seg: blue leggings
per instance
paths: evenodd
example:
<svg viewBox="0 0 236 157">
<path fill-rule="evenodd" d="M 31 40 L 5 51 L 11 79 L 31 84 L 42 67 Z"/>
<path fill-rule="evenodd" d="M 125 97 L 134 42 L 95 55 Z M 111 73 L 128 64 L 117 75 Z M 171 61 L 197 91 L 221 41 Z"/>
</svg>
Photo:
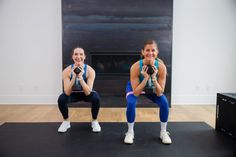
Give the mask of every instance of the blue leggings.
<svg viewBox="0 0 236 157">
<path fill-rule="evenodd" d="M 126 88 L 126 95 L 127 107 L 126 114 L 127 120 L 130 124 L 131 123 L 135 121 L 135 111 L 137 100 L 137 96 L 136 96 L 132 93 L 132 89 L 131 84 L 132 83 L 128 82 Z M 167 99 L 165 96 L 166 95 L 158 96 L 156 94 L 152 94 L 148 95 L 144 94 L 144 96 L 151 100 L 160 107 L 160 112 L 159 117 L 160 115 L 160 121 L 163 122 L 167 122 L 168 120 L 169 111 L 169 107 Z"/>
</svg>

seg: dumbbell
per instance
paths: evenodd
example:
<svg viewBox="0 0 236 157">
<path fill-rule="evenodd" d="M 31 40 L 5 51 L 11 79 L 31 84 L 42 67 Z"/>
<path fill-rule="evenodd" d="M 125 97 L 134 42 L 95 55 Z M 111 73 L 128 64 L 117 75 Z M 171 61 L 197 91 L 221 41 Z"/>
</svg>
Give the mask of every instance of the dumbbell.
<svg viewBox="0 0 236 157">
<path fill-rule="evenodd" d="M 81 71 L 78 67 L 74 69 L 74 72 L 77 74 L 79 74 Z"/>
<path fill-rule="evenodd" d="M 151 65 L 149 65 L 151 64 L 147 65 L 148 70 L 147 71 L 148 74 L 151 75 L 155 72 L 154 71 Z"/>
</svg>

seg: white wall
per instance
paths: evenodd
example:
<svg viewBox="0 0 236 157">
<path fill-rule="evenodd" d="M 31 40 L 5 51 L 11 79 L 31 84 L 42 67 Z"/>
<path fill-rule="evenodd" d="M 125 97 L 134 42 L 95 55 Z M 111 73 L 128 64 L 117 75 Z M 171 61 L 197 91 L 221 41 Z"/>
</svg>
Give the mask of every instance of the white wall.
<svg viewBox="0 0 236 157">
<path fill-rule="evenodd" d="M 235 61 L 236 57 L 236 0 L 176 0 L 174 2 L 173 42 L 172 87 L 172 100 L 173 104 L 216 104 L 216 92 L 236 92 L 236 69 L 235 71 L 236 63 Z"/>
<path fill-rule="evenodd" d="M 61 43 L 62 39 L 61 32 L 61 0 L 0 0 L 0 65 L 1 76 L 0 87 L 0 104 L 56 104 L 57 98 L 61 90 L 62 49 Z M 234 60 L 236 59 L 236 0 L 174 0 L 173 40 L 172 104 L 215 104 L 216 96 L 216 92 L 236 92 L 236 64 Z"/>
<path fill-rule="evenodd" d="M 55 104 L 58 96 L 61 90 L 62 49 L 61 42 L 61 0 L 1 0 L 0 3 L 0 67 L 1 74 L 0 75 L 1 79 L 0 84 L 0 104 L 40 104 L 51 103 Z"/>
</svg>

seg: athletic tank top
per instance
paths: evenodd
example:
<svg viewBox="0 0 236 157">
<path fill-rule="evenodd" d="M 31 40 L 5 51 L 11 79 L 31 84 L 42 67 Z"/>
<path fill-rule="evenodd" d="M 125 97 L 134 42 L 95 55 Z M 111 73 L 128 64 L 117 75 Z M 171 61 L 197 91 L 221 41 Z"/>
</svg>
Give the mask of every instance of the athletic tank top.
<svg viewBox="0 0 236 157">
<path fill-rule="evenodd" d="M 139 63 L 140 65 L 140 72 L 139 81 L 142 82 L 144 78 L 144 77 L 141 73 L 143 65 L 143 61 L 141 58 Z M 158 70 L 158 60 L 156 59 L 154 63 L 155 66 Z M 157 77 L 157 76 L 156 75 L 156 77 Z"/>
<path fill-rule="evenodd" d="M 82 87 L 79 80 L 78 79 L 77 77 L 75 80 L 75 82 L 72 88 L 72 91 L 83 91 Z M 84 64 L 84 69 L 83 80 L 87 83 L 86 73 L 87 71 L 87 64 Z M 72 78 L 72 72 L 70 75 L 70 81 Z M 71 67 L 72 69 L 74 66 L 74 64 L 72 64 Z"/>
</svg>

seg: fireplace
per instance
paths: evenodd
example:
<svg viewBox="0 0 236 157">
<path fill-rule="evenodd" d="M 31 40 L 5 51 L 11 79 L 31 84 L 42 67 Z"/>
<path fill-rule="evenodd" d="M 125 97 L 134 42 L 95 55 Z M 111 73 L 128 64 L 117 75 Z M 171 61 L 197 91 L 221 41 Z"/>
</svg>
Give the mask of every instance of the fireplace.
<svg viewBox="0 0 236 157">
<path fill-rule="evenodd" d="M 96 71 L 96 77 L 94 85 L 94 89 L 97 90 L 101 97 L 101 106 L 114 107 L 121 107 L 126 105 L 125 96 L 125 88 L 126 84 L 129 79 L 129 70 L 131 65 L 140 58 L 140 52 L 145 41 L 151 39 L 157 41 L 160 52 L 159 56 L 166 64 L 168 73 L 166 83 L 165 95 L 171 104 L 171 78 L 172 46 L 172 32 L 173 10 L 173 0 L 153 0 L 147 3 L 145 0 L 132 1 L 120 0 L 94 0 L 90 1 L 82 0 L 62 0 L 62 12 L 63 62 L 63 68 L 72 63 L 71 62 L 71 50 L 78 45 L 86 50 L 86 63 L 92 66 Z M 138 100 L 138 104 L 143 107 L 156 106 L 147 99 L 140 97 Z"/>
<path fill-rule="evenodd" d="M 140 55 L 137 53 L 116 53 L 118 52 L 112 53 L 105 53 L 97 52 L 93 53 L 94 52 L 90 53 L 91 59 L 91 64 L 95 71 L 97 76 L 128 76 L 129 74 L 130 68 L 133 63 L 140 59 Z"/>
</svg>

